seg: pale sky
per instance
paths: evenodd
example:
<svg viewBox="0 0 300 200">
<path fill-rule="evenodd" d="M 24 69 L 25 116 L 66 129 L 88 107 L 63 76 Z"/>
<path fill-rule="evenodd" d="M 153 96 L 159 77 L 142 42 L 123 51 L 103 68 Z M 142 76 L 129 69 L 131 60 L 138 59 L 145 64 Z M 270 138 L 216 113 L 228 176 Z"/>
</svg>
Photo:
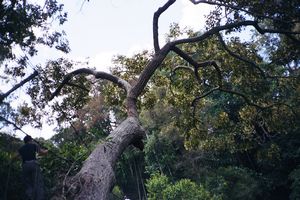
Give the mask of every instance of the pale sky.
<svg viewBox="0 0 300 200">
<path fill-rule="evenodd" d="M 153 13 L 167 1 L 165 0 L 155 0 L 151 1 L 147 0 L 91 0 L 82 4 L 84 0 L 64 0 L 65 9 L 68 13 L 68 21 L 63 25 L 62 29 L 66 31 L 70 45 L 71 51 L 68 55 L 63 56 L 77 60 L 90 60 L 91 67 L 95 67 L 99 70 L 104 71 L 108 70 L 112 56 L 120 54 L 125 55 L 131 55 L 143 49 L 152 49 L 152 23 Z M 177 0 L 166 12 L 161 15 L 159 22 L 160 43 L 163 43 L 165 34 L 168 32 L 170 24 L 174 22 L 179 23 L 182 27 L 187 26 L 196 30 L 200 30 L 204 25 L 204 19 L 203 15 L 209 13 L 209 6 L 205 5 L 194 5 L 187 0 Z M 30 61 L 34 64 L 42 62 L 48 59 L 54 59 L 63 55 L 61 53 L 53 52 L 53 49 L 40 48 L 38 56 Z M 46 139 L 50 138 L 54 133 L 51 127 L 46 125 L 42 130 L 36 130 L 29 126 L 23 127 L 23 130 L 34 137 L 43 137 Z M 21 138 L 25 135 L 21 133 L 17 133 Z"/>
<path fill-rule="evenodd" d="M 66 56 L 73 59 L 85 60 L 88 59 L 93 66 L 100 70 L 104 70 L 110 63 L 112 56 L 119 54 L 130 55 L 144 49 L 152 49 L 152 23 L 153 13 L 167 1 L 165 0 L 155 0 L 151 1 L 147 0 L 91 0 L 83 4 L 83 0 L 77 0 L 75 1 L 63 1 L 65 5 L 65 10 L 68 11 L 68 20 L 62 27 L 66 32 L 70 44 L 71 52 Z M 164 36 L 168 32 L 170 24 L 174 22 L 179 23 L 182 27 L 187 26 L 197 30 L 204 26 L 204 20 L 203 15 L 209 13 L 209 6 L 205 5 L 194 5 L 187 0 L 177 0 L 166 12 L 162 14 L 159 20 L 159 25 L 160 43 L 164 43 Z M 59 56 L 52 51 L 43 47 L 37 60 L 48 59 L 49 55 L 56 57 Z"/>
</svg>

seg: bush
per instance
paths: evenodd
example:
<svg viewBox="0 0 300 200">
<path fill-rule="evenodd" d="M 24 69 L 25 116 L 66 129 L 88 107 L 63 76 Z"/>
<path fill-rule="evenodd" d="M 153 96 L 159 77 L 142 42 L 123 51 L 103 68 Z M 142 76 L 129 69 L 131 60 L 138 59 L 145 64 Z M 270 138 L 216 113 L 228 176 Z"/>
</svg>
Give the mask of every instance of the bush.
<svg viewBox="0 0 300 200">
<path fill-rule="evenodd" d="M 165 175 L 155 174 L 147 181 L 146 185 L 148 192 L 148 200 L 214 200 L 221 199 L 214 195 L 213 195 L 209 192 L 201 185 L 199 185 L 192 181 L 188 179 L 182 179 L 174 183 L 170 182 L 168 178 Z"/>
</svg>

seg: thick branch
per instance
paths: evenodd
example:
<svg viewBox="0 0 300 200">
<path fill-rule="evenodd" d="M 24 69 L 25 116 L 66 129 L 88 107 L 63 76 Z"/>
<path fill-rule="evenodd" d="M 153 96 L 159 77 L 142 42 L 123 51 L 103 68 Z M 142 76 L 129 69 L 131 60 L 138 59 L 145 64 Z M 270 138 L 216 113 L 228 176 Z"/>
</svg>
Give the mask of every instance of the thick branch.
<svg viewBox="0 0 300 200">
<path fill-rule="evenodd" d="M 73 178 L 69 184 L 69 190 L 70 199 L 83 200 L 89 199 L 92 200 L 104 200 L 109 199 L 108 196 L 116 180 L 115 179 L 114 169 L 119 157 L 125 149 L 127 147 L 135 141 L 143 138 L 145 133 L 139 122 L 137 118 L 130 117 L 125 120 L 115 129 L 114 129 L 105 142 L 98 144 L 91 154 L 89 156 L 85 162 L 79 173 Z"/>
<path fill-rule="evenodd" d="M 196 68 L 200 67 L 199 66 L 198 62 L 197 62 L 191 57 L 186 53 L 184 52 L 180 49 L 175 46 L 171 48 L 173 49 L 172 50 L 181 57 L 189 63 Z"/>
<path fill-rule="evenodd" d="M 259 27 L 257 22 L 255 21 L 240 21 L 242 22 L 237 22 L 216 27 L 213 28 L 201 35 L 196 37 L 189 38 L 177 40 L 166 44 L 158 53 L 157 52 L 151 61 L 150 61 L 141 73 L 141 74 L 137 82 L 133 87 L 128 97 L 130 104 L 135 104 L 136 99 L 142 92 L 147 83 L 155 71 L 160 65 L 163 61 L 166 56 L 173 47 L 180 44 L 190 43 L 203 41 L 205 39 L 221 31 L 236 28 L 243 26 L 252 26 L 256 28 L 261 34 L 269 32 L 272 33 L 289 33 L 291 32 L 279 30 L 263 29 Z M 211 63 L 216 67 L 214 68 L 218 69 L 216 63 Z"/>
<path fill-rule="evenodd" d="M 85 68 L 80 68 L 82 69 L 78 69 L 66 75 L 64 79 L 59 86 L 53 93 L 50 99 L 51 100 L 60 93 L 61 89 L 67 84 L 69 84 L 69 81 L 75 76 L 81 74 L 94 75 L 95 78 L 99 79 L 103 79 L 108 80 L 116 84 L 120 87 L 124 89 L 128 93 L 131 87 L 129 83 L 126 81 L 122 79 L 111 74 L 109 74 L 105 72 L 96 71 L 91 69 Z"/>
<path fill-rule="evenodd" d="M 284 30 L 268 29 L 264 29 L 259 26 L 257 21 L 253 21 L 248 20 L 244 21 L 236 22 L 224 25 L 211 28 L 210 30 L 199 36 L 190 38 L 182 39 L 175 41 L 172 42 L 173 45 L 183 44 L 197 42 L 203 41 L 205 39 L 219 32 L 224 30 L 228 30 L 241 27 L 244 26 L 253 26 L 260 34 L 269 33 L 288 34 L 300 34 L 300 32 L 293 32 Z"/>
<path fill-rule="evenodd" d="M 154 73 L 155 71 L 161 64 L 164 60 L 168 53 L 170 52 L 172 44 L 170 43 L 168 43 L 156 54 L 154 56 L 151 60 L 145 67 L 143 71 L 141 73 L 136 83 L 133 87 L 130 93 L 129 97 L 133 99 L 133 100 L 137 98 L 142 92 L 149 80 Z"/>
<path fill-rule="evenodd" d="M 39 74 L 38 73 L 37 71 L 34 71 L 33 74 L 32 74 L 25 79 L 21 81 L 21 82 L 17 84 L 8 91 L 6 93 L 2 94 L 0 94 L 0 103 L 2 103 L 4 99 L 8 96 L 13 92 L 22 86 L 26 83 L 30 81 Z"/>
<path fill-rule="evenodd" d="M 154 13 L 153 20 L 153 37 L 154 47 L 155 53 L 159 53 L 158 52 L 160 49 L 159 45 L 158 30 L 158 20 L 160 15 L 165 11 L 174 3 L 175 3 L 176 0 L 169 0 L 165 5 L 161 7 Z"/>
</svg>

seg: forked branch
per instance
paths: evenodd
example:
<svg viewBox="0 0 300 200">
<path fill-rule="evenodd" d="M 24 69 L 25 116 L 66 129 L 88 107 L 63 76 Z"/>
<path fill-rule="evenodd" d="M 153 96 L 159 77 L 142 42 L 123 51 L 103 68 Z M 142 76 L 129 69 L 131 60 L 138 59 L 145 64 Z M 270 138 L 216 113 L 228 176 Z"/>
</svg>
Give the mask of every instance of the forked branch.
<svg viewBox="0 0 300 200">
<path fill-rule="evenodd" d="M 200 77 L 198 71 L 198 70 L 200 67 L 204 68 L 208 66 L 213 66 L 215 69 L 217 73 L 218 79 L 218 83 L 220 87 L 222 84 L 222 77 L 221 70 L 217 63 L 215 61 L 211 61 L 199 62 L 196 61 L 186 53 L 184 52 L 180 49 L 175 46 L 171 49 L 195 68 L 194 69 L 195 76 L 198 82 L 200 82 Z"/>
</svg>

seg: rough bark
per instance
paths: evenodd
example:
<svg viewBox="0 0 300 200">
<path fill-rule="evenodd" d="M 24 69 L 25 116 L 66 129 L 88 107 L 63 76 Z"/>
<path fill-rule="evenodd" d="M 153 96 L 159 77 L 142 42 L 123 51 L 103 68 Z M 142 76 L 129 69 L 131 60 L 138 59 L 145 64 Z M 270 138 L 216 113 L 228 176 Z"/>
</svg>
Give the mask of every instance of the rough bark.
<svg viewBox="0 0 300 200">
<path fill-rule="evenodd" d="M 82 169 L 80 171 L 76 176 L 72 178 L 69 184 L 69 190 L 67 195 L 68 199 L 85 200 L 106 200 L 115 182 L 115 178 L 114 169 L 116 164 L 119 157 L 125 149 L 127 147 L 135 141 L 141 139 L 144 135 L 144 131 L 139 122 L 137 118 L 133 117 L 129 117 L 119 125 L 109 136 L 106 141 L 98 145 L 85 162 Z"/>
</svg>

